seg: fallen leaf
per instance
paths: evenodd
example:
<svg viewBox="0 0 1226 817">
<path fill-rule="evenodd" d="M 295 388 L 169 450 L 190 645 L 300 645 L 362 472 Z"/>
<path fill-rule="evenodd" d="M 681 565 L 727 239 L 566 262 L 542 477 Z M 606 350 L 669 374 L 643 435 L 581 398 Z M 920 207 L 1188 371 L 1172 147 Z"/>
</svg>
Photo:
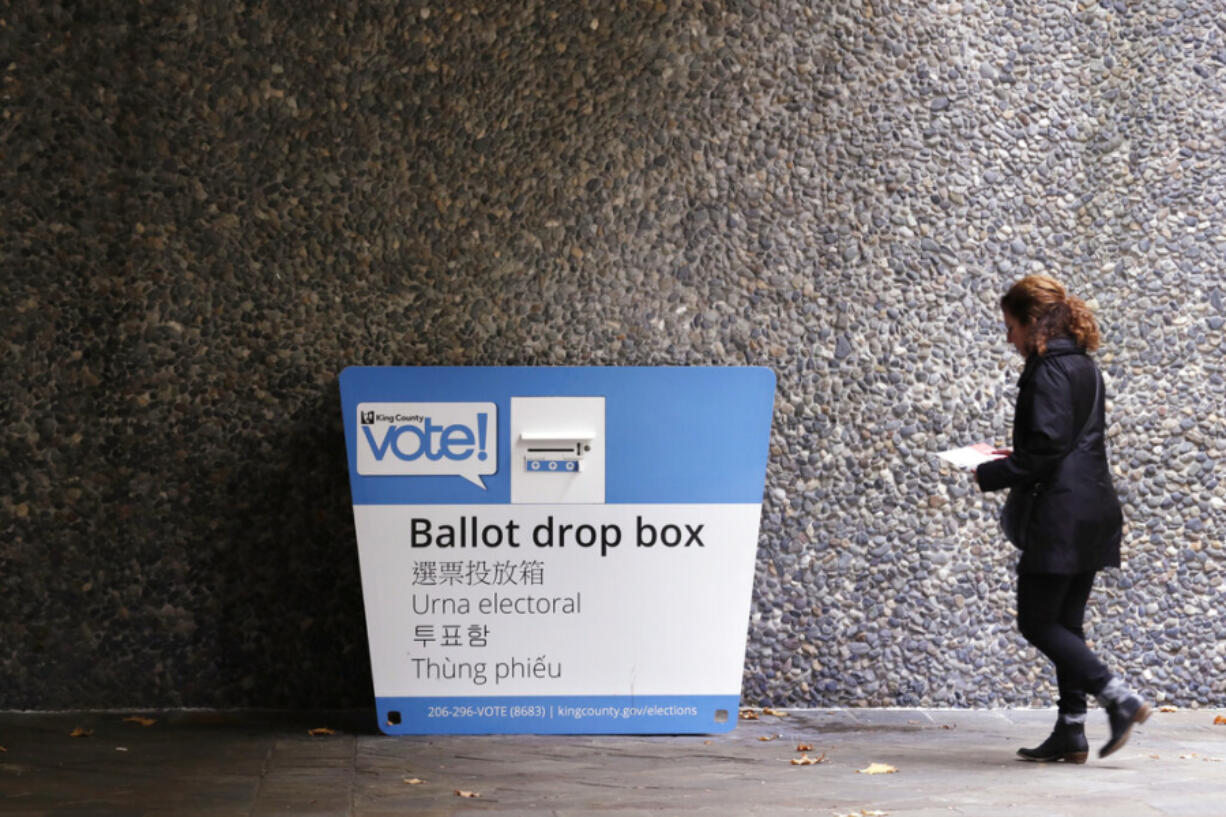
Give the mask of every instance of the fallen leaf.
<svg viewBox="0 0 1226 817">
<path fill-rule="evenodd" d="M 1177 708 L 1173 706 L 1167 705 L 1159 707 L 1159 712 L 1169 713 L 1172 712 L 1176 712 Z"/>
<path fill-rule="evenodd" d="M 1199 756 L 1195 753 L 1188 754 L 1181 754 L 1179 759 L 1195 759 Z"/>
<path fill-rule="evenodd" d="M 948 730 L 952 730 L 957 728 L 957 724 L 944 724 L 941 729 Z"/>
<path fill-rule="evenodd" d="M 1213 725 L 1226 725 L 1226 716 L 1219 715 L 1214 718 Z"/>
<path fill-rule="evenodd" d="M 778 735 L 773 735 L 771 736 L 758 736 L 758 740 L 763 742 L 772 741 L 778 738 Z"/>
<path fill-rule="evenodd" d="M 864 817 L 886 817 L 889 813 L 884 811 L 861 809 L 860 814 Z"/>
<path fill-rule="evenodd" d="M 460 797 L 467 798 L 476 798 L 480 797 L 480 793 L 476 792 L 459 790 L 455 790 L 455 794 Z"/>
<path fill-rule="evenodd" d="M 810 757 L 806 754 L 802 754 L 801 758 L 794 758 L 790 761 L 792 765 L 799 766 L 814 765 L 819 764 L 825 761 L 827 756 L 823 752 L 821 755 L 815 758 Z"/>
<path fill-rule="evenodd" d="M 773 709 L 768 707 L 762 709 L 762 714 L 778 717 L 788 717 L 788 713 L 784 711 Z"/>
<path fill-rule="evenodd" d="M 756 720 L 760 718 L 757 713 L 751 710 L 744 709 L 739 711 L 739 718 L 746 720 Z"/>
<path fill-rule="evenodd" d="M 1149 757 L 1156 760 L 1160 759 L 1160 756 L 1156 754 L 1150 754 Z"/>
<path fill-rule="evenodd" d="M 713 741 L 709 740 L 705 740 L 704 743 L 704 745 L 712 745 L 713 743 Z"/>
<path fill-rule="evenodd" d="M 83 728 L 78 726 L 70 733 L 70 737 L 87 737 L 93 734 L 93 730 L 87 730 Z"/>
<path fill-rule="evenodd" d="M 798 744 L 796 747 L 796 751 L 803 752 L 811 751 L 814 748 L 812 744 Z"/>
<path fill-rule="evenodd" d="M 887 764 L 873 762 L 866 769 L 857 770 L 857 773 L 872 775 L 894 773 L 898 770 L 896 768 Z"/>
<path fill-rule="evenodd" d="M 123 722 L 128 723 L 135 723 L 145 727 L 149 727 L 156 723 L 156 719 L 138 716 L 130 716 L 123 719 Z"/>
<path fill-rule="evenodd" d="M 413 785 L 417 785 L 422 784 L 426 781 L 418 778 L 406 778 L 402 781 L 406 784 Z"/>
<path fill-rule="evenodd" d="M 336 734 L 335 730 L 324 727 L 317 728 L 309 729 L 308 734 L 314 736 L 324 736 Z"/>
</svg>

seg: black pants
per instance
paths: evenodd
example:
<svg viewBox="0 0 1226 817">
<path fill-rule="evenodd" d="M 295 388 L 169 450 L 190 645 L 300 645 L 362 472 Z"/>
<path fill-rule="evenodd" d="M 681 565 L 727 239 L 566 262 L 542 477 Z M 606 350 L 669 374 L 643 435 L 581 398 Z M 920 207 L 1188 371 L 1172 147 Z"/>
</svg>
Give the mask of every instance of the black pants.
<svg viewBox="0 0 1226 817">
<path fill-rule="evenodd" d="M 1019 630 L 1026 640 L 1048 657 L 1055 665 L 1059 693 L 1058 708 L 1061 713 L 1080 714 L 1087 712 L 1087 694 L 1099 694 L 1111 678 L 1111 673 L 1086 645 L 1083 627 L 1084 612 L 1096 572 L 1072 575 L 1026 573 L 1018 575 L 1018 599 L 1017 610 Z"/>
</svg>

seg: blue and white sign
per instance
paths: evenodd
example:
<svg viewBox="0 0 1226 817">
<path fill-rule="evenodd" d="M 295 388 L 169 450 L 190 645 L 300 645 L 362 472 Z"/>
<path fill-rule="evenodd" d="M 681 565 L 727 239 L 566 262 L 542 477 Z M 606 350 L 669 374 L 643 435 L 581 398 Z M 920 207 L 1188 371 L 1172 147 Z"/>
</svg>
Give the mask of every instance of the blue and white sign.
<svg viewBox="0 0 1226 817">
<path fill-rule="evenodd" d="M 774 374 L 766 368 L 349 367 L 339 378 L 379 725 L 388 734 L 461 733 L 708 733 L 731 730 L 736 725 L 775 385 Z"/>
</svg>

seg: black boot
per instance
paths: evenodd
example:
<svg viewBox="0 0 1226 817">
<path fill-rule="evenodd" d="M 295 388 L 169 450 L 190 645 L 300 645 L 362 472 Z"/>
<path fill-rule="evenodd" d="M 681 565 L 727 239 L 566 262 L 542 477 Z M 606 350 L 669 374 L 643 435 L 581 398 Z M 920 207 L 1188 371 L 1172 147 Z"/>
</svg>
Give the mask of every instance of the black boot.
<svg viewBox="0 0 1226 817">
<path fill-rule="evenodd" d="M 1105 704 L 1111 731 L 1111 739 L 1099 750 L 1099 757 L 1104 758 L 1121 748 L 1127 741 L 1134 724 L 1143 723 L 1151 713 L 1151 706 L 1137 695 L 1131 693 L 1117 701 L 1112 701 Z"/>
<path fill-rule="evenodd" d="M 1069 723 L 1066 716 L 1062 714 L 1050 736 L 1040 745 L 1034 748 L 1020 748 L 1017 753 L 1022 759 L 1037 762 L 1050 762 L 1061 761 L 1077 764 L 1084 764 L 1088 757 L 1088 744 L 1084 730 L 1084 715 L 1077 716 L 1078 722 Z"/>
</svg>

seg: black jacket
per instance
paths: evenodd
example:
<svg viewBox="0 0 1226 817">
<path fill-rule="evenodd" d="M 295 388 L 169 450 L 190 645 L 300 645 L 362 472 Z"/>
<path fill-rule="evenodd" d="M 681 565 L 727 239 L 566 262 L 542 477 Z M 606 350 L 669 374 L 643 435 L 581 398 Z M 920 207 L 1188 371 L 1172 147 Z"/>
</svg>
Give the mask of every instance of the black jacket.
<svg viewBox="0 0 1226 817">
<path fill-rule="evenodd" d="M 1113 484 L 1105 449 L 1105 397 L 1101 377 L 1092 359 L 1069 338 L 1055 338 L 1048 343 L 1046 355 L 1031 354 L 1019 380 L 1010 457 L 979 465 L 975 474 L 982 491 L 993 491 L 1008 487 L 1021 490 L 1035 482 L 1040 486 L 1027 529 L 1027 545 L 1017 568 L 1020 573 L 1074 574 L 1119 565 L 1123 517 Z"/>
</svg>

